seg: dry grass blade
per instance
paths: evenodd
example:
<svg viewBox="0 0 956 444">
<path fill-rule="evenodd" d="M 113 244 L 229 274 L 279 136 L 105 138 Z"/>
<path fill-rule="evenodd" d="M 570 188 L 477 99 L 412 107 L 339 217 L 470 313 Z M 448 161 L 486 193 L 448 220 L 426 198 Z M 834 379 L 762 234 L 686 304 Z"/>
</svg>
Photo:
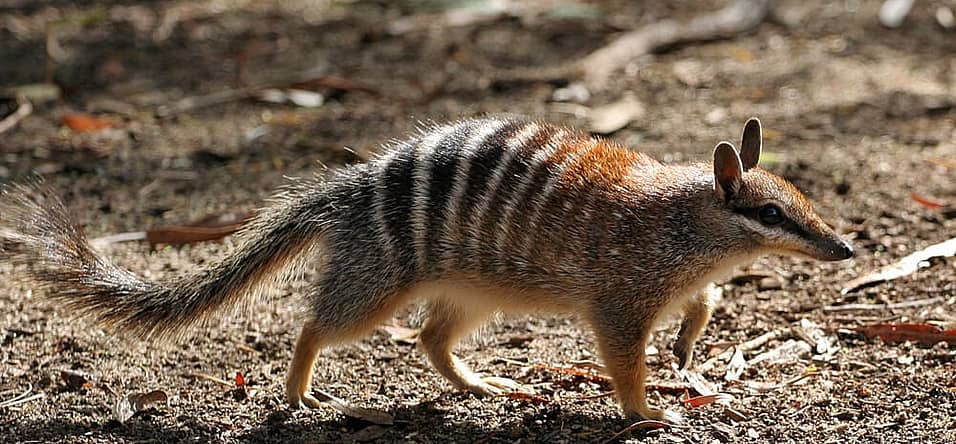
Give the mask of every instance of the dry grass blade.
<svg viewBox="0 0 956 444">
<path fill-rule="evenodd" d="M 0 401 L 0 409 L 4 408 L 8 408 L 23 404 L 34 400 L 43 398 L 45 395 L 42 393 L 38 393 L 31 396 L 30 394 L 33 390 L 32 384 L 30 384 L 25 391 L 14 397 L 8 400 Z"/>
<path fill-rule="evenodd" d="M 13 128 L 21 121 L 32 113 L 33 109 L 32 103 L 25 99 L 21 98 L 17 100 L 18 104 L 16 111 L 7 116 L 2 120 L 0 120 L 0 134 L 1 134 Z"/>
<path fill-rule="evenodd" d="M 840 291 L 843 295 L 854 291 L 880 283 L 896 279 L 913 273 L 923 266 L 922 264 L 930 259 L 938 257 L 947 257 L 956 255 L 956 237 L 931 246 L 904 257 L 894 264 L 890 265 L 870 274 L 852 280 Z"/>
</svg>

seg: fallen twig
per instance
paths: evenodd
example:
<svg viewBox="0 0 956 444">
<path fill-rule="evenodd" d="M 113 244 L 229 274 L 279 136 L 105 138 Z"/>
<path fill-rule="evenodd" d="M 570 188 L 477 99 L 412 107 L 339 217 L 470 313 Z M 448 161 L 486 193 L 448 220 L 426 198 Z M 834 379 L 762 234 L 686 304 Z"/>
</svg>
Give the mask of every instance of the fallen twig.
<svg viewBox="0 0 956 444">
<path fill-rule="evenodd" d="M 1 134 L 11 129 L 21 121 L 32 113 L 33 109 L 32 103 L 28 100 L 24 98 L 18 98 L 17 101 L 18 107 L 16 111 L 7 116 L 2 120 L 0 120 L 0 134 Z"/>
<path fill-rule="evenodd" d="M 602 85 L 615 71 L 643 55 L 648 54 L 663 48 L 689 42 L 715 40 L 751 30 L 763 22 L 769 10 L 769 0 L 739 0 L 718 11 L 697 17 L 686 23 L 682 23 L 672 20 L 664 20 L 625 34 L 606 46 L 597 50 L 578 62 L 586 83 Z"/>
<path fill-rule="evenodd" d="M 602 86 L 613 73 L 640 57 L 666 48 L 697 41 L 707 41 L 725 38 L 754 29 L 768 16 L 770 0 L 738 0 L 718 11 L 700 16 L 686 22 L 679 22 L 675 20 L 663 20 L 624 34 L 605 46 L 594 51 L 582 59 L 555 67 L 533 70 L 523 70 L 502 77 L 499 81 L 509 82 L 532 81 L 548 81 L 571 78 L 581 78 L 590 85 Z"/>
<path fill-rule="evenodd" d="M 880 283 L 896 279 L 913 273 L 921 268 L 922 264 L 930 259 L 938 257 L 946 257 L 956 255 L 956 237 L 946 241 L 938 243 L 909 255 L 892 264 L 877 271 L 852 280 L 841 290 L 841 294 L 845 294 Z"/>
<path fill-rule="evenodd" d="M 285 88 L 291 85 L 306 82 L 318 76 L 326 68 L 323 66 L 292 74 L 285 78 L 265 83 L 210 93 L 205 95 L 187 97 L 179 100 L 169 105 L 163 105 L 157 108 L 156 113 L 157 117 L 167 117 L 202 108 L 245 99 L 253 96 L 261 90 L 272 88 Z"/>
<path fill-rule="evenodd" d="M 910 308 L 926 306 L 944 302 L 946 298 L 940 297 L 885 304 L 850 304 L 830 306 L 824 306 L 823 311 L 828 312 L 854 311 L 877 310 L 886 310 Z"/>
</svg>

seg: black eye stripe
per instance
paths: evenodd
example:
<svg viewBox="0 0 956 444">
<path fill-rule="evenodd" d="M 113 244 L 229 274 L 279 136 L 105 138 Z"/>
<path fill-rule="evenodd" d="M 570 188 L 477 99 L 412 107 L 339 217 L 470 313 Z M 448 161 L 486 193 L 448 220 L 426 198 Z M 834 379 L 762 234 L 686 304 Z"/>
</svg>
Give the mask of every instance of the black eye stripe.
<svg viewBox="0 0 956 444">
<path fill-rule="evenodd" d="M 778 226 L 782 224 L 788 224 L 793 222 L 787 216 L 785 212 L 778 206 L 774 204 L 766 204 L 758 207 L 740 207 L 732 209 L 734 212 L 769 226 Z"/>
</svg>

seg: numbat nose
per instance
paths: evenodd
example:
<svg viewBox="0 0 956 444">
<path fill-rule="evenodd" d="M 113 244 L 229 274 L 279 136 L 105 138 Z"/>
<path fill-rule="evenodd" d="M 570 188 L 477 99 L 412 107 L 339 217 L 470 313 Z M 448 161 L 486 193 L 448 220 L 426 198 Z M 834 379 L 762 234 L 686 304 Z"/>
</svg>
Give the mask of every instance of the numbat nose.
<svg viewBox="0 0 956 444">
<path fill-rule="evenodd" d="M 843 260 L 844 259 L 848 259 L 853 258 L 855 254 L 854 250 L 850 244 L 844 241 L 842 245 Z"/>
</svg>

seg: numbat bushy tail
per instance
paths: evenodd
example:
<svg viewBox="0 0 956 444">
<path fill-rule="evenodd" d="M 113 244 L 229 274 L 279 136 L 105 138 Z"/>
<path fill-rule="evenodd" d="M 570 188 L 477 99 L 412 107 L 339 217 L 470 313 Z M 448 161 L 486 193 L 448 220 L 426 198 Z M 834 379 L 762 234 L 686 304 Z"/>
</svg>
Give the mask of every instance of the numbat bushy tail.
<svg viewBox="0 0 956 444">
<path fill-rule="evenodd" d="M 850 258 L 854 251 L 818 216 L 808 199 L 789 182 L 757 166 L 762 144 L 760 121 L 752 118 L 745 126 L 739 153 L 728 141 L 717 144 L 712 162 L 670 166 L 607 140 L 546 123 L 484 117 L 428 127 L 405 141 L 393 143 L 376 160 L 335 170 L 327 179 L 291 183 L 248 225 L 235 250 L 208 267 L 161 282 L 150 282 L 115 266 L 89 246 L 81 229 L 55 194 L 39 183 L 6 187 L 0 202 L 0 235 L 5 255 L 52 297 L 120 331 L 155 340 L 180 338 L 187 327 L 214 319 L 218 309 L 243 304 L 266 287 L 281 284 L 282 276 L 309 258 L 321 261 L 319 278 L 305 294 L 307 312 L 288 375 L 287 398 L 292 407 L 321 405 L 310 393 L 314 360 L 323 347 L 360 338 L 412 299 L 426 298 L 429 306 L 419 341 L 435 369 L 457 387 L 485 396 L 511 390 L 516 384 L 508 379 L 478 376 L 451 353 L 458 340 L 497 312 L 566 311 L 576 313 L 591 328 L 625 414 L 674 422 L 681 420 L 676 413 L 649 407 L 645 394 L 645 349 L 653 324 L 667 312 L 683 311 L 684 319 L 674 349 L 682 367 L 690 363 L 693 346 L 709 318 L 712 306 L 701 290 L 739 265 L 769 253 L 796 254 L 830 262 Z"/>
</svg>

